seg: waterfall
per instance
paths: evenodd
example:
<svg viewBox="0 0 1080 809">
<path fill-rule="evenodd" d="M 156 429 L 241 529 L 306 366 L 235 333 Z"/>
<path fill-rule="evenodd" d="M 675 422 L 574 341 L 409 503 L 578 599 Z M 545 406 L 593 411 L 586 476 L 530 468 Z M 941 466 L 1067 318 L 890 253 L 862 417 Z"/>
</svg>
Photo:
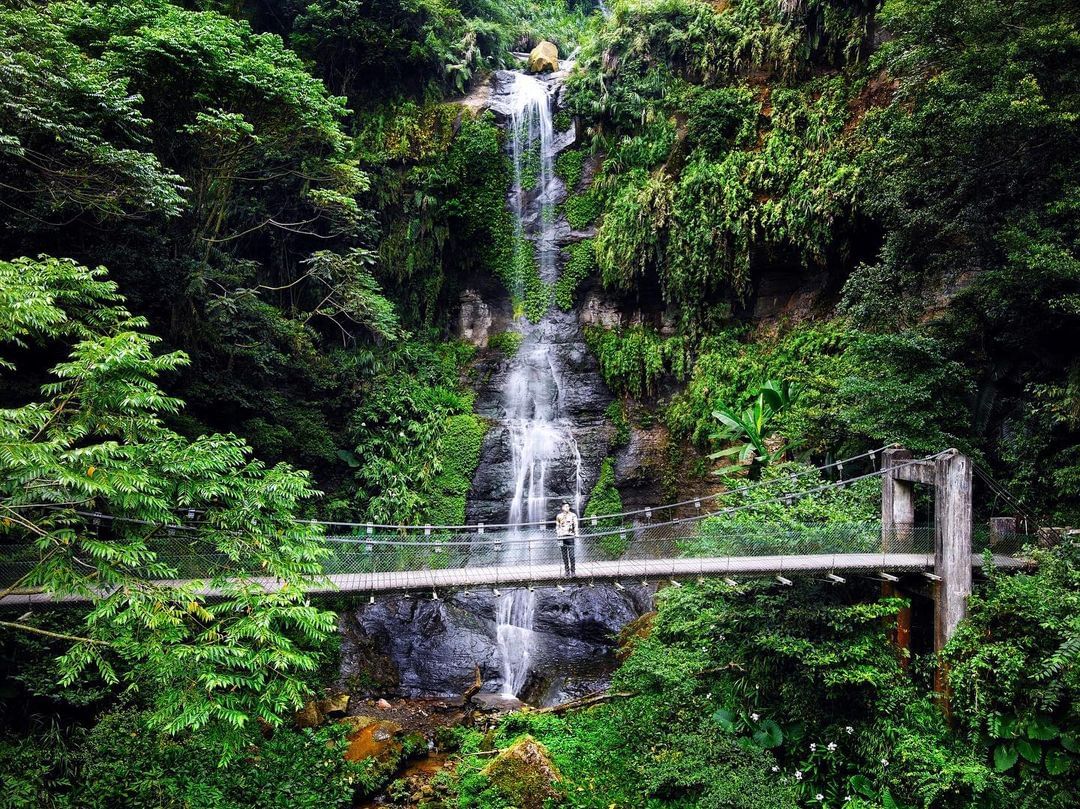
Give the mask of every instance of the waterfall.
<svg viewBox="0 0 1080 809">
<path fill-rule="evenodd" d="M 529 672 L 532 647 L 532 629 L 535 606 L 535 593 L 528 589 L 520 589 L 505 593 L 499 597 L 496 605 L 497 641 L 501 657 L 502 683 L 502 696 L 515 697 L 524 686 Z"/>
<path fill-rule="evenodd" d="M 524 338 L 505 381 L 503 400 L 512 456 L 510 497 L 507 510 L 509 523 L 544 523 L 554 519 L 554 511 L 565 498 L 579 514 L 583 495 L 581 456 L 569 422 L 560 416 L 561 387 L 558 369 L 554 361 L 549 312 L 537 324 L 520 317 L 516 326 Z M 549 83 L 517 72 L 510 97 L 509 140 L 515 174 L 509 201 L 514 214 L 519 247 L 527 238 L 534 246 L 540 279 L 547 285 L 556 282 L 558 246 L 555 239 L 554 214 L 563 186 L 554 181 L 554 130 Z M 504 696 L 516 696 L 526 683 L 530 666 L 535 595 L 525 588 L 500 595 L 496 611 L 497 639 L 502 661 Z M 528 525 L 514 531 L 499 564 L 558 563 L 559 549 L 552 530 L 546 525 Z M 514 294 L 520 299 L 525 292 L 520 278 Z"/>
<path fill-rule="evenodd" d="M 541 278 L 549 283 L 555 280 L 554 206 L 551 194 L 554 169 L 554 127 L 548 86 L 544 82 L 523 73 L 517 73 L 510 97 L 510 141 L 514 172 L 514 183 L 511 194 L 511 205 L 514 211 L 517 242 L 520 248 L 527 224 L 537 225 L 535 239 Z M 519 273 L 515 294 L 520 298 L 524 291 Z M 530 205 L 534 180 L 537 191 L 534 198 L 536 204 Z M 530 216 L 539 216 L 539 221 L 529 222 Z"/>
</svg>

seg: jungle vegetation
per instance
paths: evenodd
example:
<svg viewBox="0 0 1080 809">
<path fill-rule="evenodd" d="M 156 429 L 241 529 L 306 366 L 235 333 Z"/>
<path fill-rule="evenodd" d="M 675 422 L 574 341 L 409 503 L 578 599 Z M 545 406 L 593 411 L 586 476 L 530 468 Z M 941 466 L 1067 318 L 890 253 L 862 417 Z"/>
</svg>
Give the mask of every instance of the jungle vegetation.
<svg viewBox="0 0 1080 809">
<path fill-rule="evenodd" d="M 769 414 L 768 433 L 791 447 L 759 471 L 766 480 L 803 462 L 898 442 L 920 452 L 959 446 L 1053 525 L 1076 525 L 1080 507 L 1080 5 L 1065 0 L 613 0 L 604 15 L 590 0 L 9 0 L 0 1 L 0 544 L 29 550 L 23 582 L 60 594 L 97 593 L 90 608 L 0 616 L 0 807 L 339 807 L 386 784 L 394 770 L 344 762 L 342 729 L 295 730 L 292 713 L 336 674 L 335 612 L 303 592 L 320 571 L 319 531 L 297 518 L 459 523 L 487 425 L 474 411 L 474 348 L 451 338 L 457 297 L 470 287 L 505 296 L 526 278 L 505 199 L 511 173 L 494 118 L 455 102 L 542 38 L 579 53 L 565 96 L 579 139 L 555 167 L 571 192 L 563 213 L 583 233 L 552 293 L 534 286 L 514 306 L 531 316 L 599 294 L 642 316 L 620 328 L 589 327 L 587 341 L 612 392 L 613 457 L 636 428 L 662 426 L 680 452 L 702 459 L 732 446 L 713 413 L 746 414 L 774 379 L 799 394 Z M 613 690 L 633 695 L 577 714 L 509 716 L 493 733 L 459 732 L 460 764 L 443 793 L 450 805 L 496 809 L 513 804 L 483 773 L 483 750 L 531 734 L 544 743 L 564 776 L 565 802 L 580 807 L 1072 807 L 1080 764 L 1080 556 L 1064 541 L 1030 575 L 989 575 L 945 656 L 953 699 L 951 723 L 931 700 L 932 653 L 899 659 L 886 635 L 901 602 L 876 588 L 699 584 L 663 592 L 652 630 L 630 638 Z M 220 600 L 153 583 L 162 538 L 152 527 L 188 511 L 201 515 L 189 543 L 219 561 Z M 852 525 L 873 518 L 873 491 L 855 487 L 759 522 L 810 535 L 832 520 Z M 607 459 L 588 514 L 620 511 L 619 480 Z M 256 573 L 285 583 L 274 595 L 247 584 Z M 778 282 L 799 304 L 770 313 Z M 516 351 L 510 332 L 482 351 Z"/>
</svg>

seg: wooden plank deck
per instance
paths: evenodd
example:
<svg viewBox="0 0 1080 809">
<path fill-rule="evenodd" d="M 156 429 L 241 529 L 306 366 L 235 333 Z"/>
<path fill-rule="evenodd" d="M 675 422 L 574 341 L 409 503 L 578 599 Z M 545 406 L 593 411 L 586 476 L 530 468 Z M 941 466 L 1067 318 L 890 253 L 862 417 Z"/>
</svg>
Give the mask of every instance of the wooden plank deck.
<svg viewBox="0 0 1080 809">
<path fill-rule="evenodd" d="M 494 589 L 531 584 L 542 586 L 585 586 L 594 582 L 675 580 L 700 577 L 731 577 L 794 576 L 832 573 L 933 572 L 934 554 L 894 553 L 850 553 L 794 556 L 780 556 L 637 559 L 583 562 L 577 565 L 577 576 L 569 580 L 560 564 L 519 565 L 328 575 L 323 583 L 309 588 L 312 593 L 354 593 L 435 592 L 473 587 Z M 0 598 L 0 607 L 23 607 L 56 603 L 78 603 L 87 600 L 81 596 L 53 597 L 43 592 L 18 592 Z M 993 564 L 1000 569 L 1022 569 L 1031 565 L 1027 560 L 995 554 Z M 268 591 L 277 590 L 281 582 L 267 578 L 255 578 Z M 208 586 L 197 591 L 209 597 L 220 595 L 221 589 Z M 972 568 L 982 568 L 982 555 L 972 555 Z"/>
</svg>

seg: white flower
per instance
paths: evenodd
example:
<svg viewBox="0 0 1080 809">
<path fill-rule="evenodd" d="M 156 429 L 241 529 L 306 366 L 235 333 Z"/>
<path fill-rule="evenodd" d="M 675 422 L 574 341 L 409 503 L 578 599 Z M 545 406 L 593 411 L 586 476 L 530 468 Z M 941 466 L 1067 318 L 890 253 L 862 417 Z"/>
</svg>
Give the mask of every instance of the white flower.
<svg viewBox="0 0 1080 809">
<path fill-rule="evenodd" d="M 845 728 L 845 729 L 848 735 L 850 735 L 854 733 L 854 728 L 850 725 Z"/>
<path fill-rule="evenodd" d="M 780 768 L 779 767 L 778 765 L 773 765 L 771 769 L 772 772 L 778 772 Z"/>
<path fill-rule="evenodd" d="M 798 770 L 794 771 L 794 775 L 797 780 L 801 780 L 803 776 L 803 775 L 802 771 Z"/>
<path fill-rule="evenodd" d="M 817 795 L 816 793 L 815 799 L 820 802 L 824 800 L 824 797 L 822 793 L 818 793 Z"/>
<path fill-rule="evenodd" d="M 883 758 L 881 761 L 881 763 L 883 767 L 887 767 L 889 763 L 887 759 Z"/>
<path fill-rule="evenodd" d="M 712 699 L 712 695 L 713 694 L 709 693 L 706 695 L 706 699 Z"/>
<path fill-rule="evenodd" d="M 810 747 L 811 752 L 812 752 L 816 751 L 817 747 L 816 743 L 812 743 L 811 742 Z"/>
<path fill-rule="evenodd" d="M 843 799 L 846 802 L 850 802 L 852 799 L 853 798 L 849 795 L 845 795 Z"/>
<path fill-rule="evenodd" d="M 760 716 L 757 712 L 750 714 L 752 721 L 756 722 L 759 720 Z"/>
<path fill-rule="evenodd" d="M 830 752 L 834 752 L 837 748 L 837 746 L 835 742 L 830 742 L 827 746 L 828 751 Z"/>
</svg>

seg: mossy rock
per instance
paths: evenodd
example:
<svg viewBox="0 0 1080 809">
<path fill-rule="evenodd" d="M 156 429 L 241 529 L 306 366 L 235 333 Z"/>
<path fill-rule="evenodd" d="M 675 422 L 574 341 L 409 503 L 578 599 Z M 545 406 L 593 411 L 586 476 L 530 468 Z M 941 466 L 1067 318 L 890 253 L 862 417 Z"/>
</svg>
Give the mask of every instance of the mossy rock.
<svg viewBox="0 0 1080 809">
<path fill-rule="evenodd" d="M 524 735 L 504 750 L 484 768 L 483 773 L 502 796 L 518 809 L 540 809 L 562 802 L 564 795 L 559 785 L 563 779 L 547 749 L 530 735 Z"/>
<path fill-rule="evenodd" d="M 617 656 L 620 661 L 626 660 L 632 651 L 635 644 L 640 640 L 648 638 L 652 631 L 657 614 L 655 610 L 642 615 L 625 625 L 619 633 L 617 641 Z"/>
</svg>

